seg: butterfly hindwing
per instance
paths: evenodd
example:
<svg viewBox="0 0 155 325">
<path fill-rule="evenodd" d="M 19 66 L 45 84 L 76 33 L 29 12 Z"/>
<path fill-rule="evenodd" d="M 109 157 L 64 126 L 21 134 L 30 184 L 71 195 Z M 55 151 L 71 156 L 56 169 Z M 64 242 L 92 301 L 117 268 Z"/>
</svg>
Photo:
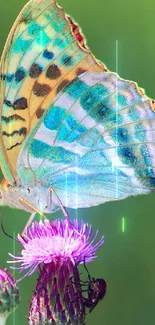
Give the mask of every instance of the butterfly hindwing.
<svg viewBox="0 0 155 325">
<path fill-rule="evenodd" d="M 122 199 L 131 195 L 147 193 L 153 190 L 155 185 L 155 114 L 152 109 L 152 102 L 144 94 L 142 90 L 138 88 L 136 84 L 119 78 L 115 73 L 106 72 L 102 74 L 87 72 L 76 78 L 62 89 L 55 99 L 52 105 L 50 105 L 27 139 L 21 152 L 18 161 L 17 167 L 19 177 L 24 185 L 25 175 L 29 175 L 29 182 L 33 178 L 44 187 L 53 187 L 65 207 L 82 207 L 96 205 L 104 202 L 118 199 Z"/>
<path fill-rule="evenodd" d="M 93 71 L 100 72 L 105 70 L 104 66 L 97 62 L 85 45 L 83 37 L 78 28 L 74 23 L 71 18 L 66 16 L 63 10 L 58 6 L 54 0 L 31 0 L 23 9 L 16 20 L 10 33 L 3 52 L 1 62 L 0 81 L 1 101 L 0 105 L 1 109 L 1 153 L 2 159 L 1 166 L 5 176 L 10 183 L 13 183 L 16 178 L 16 162 L 20 151 L 26 138 L 46 109 L 52 102 L 58 92 L 67 84 L 83 71 Z"/>
</svg>

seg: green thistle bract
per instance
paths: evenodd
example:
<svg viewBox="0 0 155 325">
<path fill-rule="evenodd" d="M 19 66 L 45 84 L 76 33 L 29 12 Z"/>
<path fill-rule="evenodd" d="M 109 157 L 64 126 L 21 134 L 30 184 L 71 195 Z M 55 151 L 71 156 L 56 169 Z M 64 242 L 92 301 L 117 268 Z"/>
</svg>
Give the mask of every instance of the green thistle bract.
<svg viewBox="0 0 155 325">
<path fill-rule="evenodd" d="M 10 313 L 15 309 L 19 302 L 19 291 L 13 278 L 5 269 L 0 269 L 0 317 L 6 319 L 9 314 Z"/>
</svg>

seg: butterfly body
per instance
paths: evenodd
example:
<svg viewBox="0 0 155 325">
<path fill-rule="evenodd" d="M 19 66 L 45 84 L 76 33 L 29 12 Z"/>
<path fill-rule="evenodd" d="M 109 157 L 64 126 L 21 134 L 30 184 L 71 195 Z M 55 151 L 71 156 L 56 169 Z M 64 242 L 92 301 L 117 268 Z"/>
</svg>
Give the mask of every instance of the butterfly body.
<svg viewBox="0 0 155 325">
<path fill-rule="evenodd" d="M 31 187 L 31 186 L 28 187 L 21 184 L 17 182 L 14 186 L 10 185 L 5 186 L 1 186 L 1 192 L 0 205 L 3 205 L 18 209 L 27 211 L 28 212 L 39 211 L 42 213 L 52 213 L 58 210 L 59 208 L 54 197 L 53 196 L 51 200 L 48 205 L 49 193 L 49 189 L 38 185 L 38 184 Z"/>
</svg>

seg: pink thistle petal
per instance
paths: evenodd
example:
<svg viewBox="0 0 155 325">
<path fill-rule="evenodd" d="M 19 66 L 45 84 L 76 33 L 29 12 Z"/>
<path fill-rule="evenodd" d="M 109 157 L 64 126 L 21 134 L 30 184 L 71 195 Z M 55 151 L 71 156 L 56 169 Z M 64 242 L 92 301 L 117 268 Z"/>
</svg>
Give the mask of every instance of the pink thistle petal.
<svg viewBox="0 0 155 325">
<path fill-rule="evenodd" d="M 61 220 L 57 219 L 51 224 L 49 220 L 45 219 L 44 222 L 34 222 L 31 227 L 28 227 L 24 236 L 18 235 L 17 237 L 23 248 L 21 252 L 21 256 L 15 256 L 12 254 L 8 254 L 14 258 L 14 261 L 8 261 L 8 263 L 21 263 L 19 268 L 22 271 L 31 268 L 26 274 L 27 276 L 33 273 L 36 269 L 38 265 L 42 264 L 48 264 L 53 261 L 58 260 L 62 262 L 71 261 L 73 265 L 83 264 L 84 260 L 90 263 L 96 256 L 95 254 L 97 249 L 104 243 L 104 237 L 102 236 L 100 240 L 95 243 L 98 235 L 98 230 L 92 239 L 92 227 L 82 221 L 81 220 L 81 224 L 77 219 L 73 221 L 73 226 L 66 220 Z"/>
</svg>

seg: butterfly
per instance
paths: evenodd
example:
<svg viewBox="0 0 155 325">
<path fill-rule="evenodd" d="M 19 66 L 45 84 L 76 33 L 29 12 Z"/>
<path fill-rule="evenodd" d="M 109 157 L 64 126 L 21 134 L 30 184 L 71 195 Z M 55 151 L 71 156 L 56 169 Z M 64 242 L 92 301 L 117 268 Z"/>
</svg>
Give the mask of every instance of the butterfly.
<svg viewBox="0 0 155 325">
<path fill-rule="evenodd" d="M 154 131 L 155 127 L 155 103 L 145 95 L 143 90 L 139 88 L 136 83 L 124 80 L 115 73 L 108 71 L 104 65 L 95 59 L 87 47 L 80 29 L 54 0 L 31 0 L 23 9 L 14 24 L 9 35 L 1 58 L 0 77 L 0 104 L 1 112 L 0 133 L 0 154 L 1 166 L 4 176 L 1 186 L 1 193 L 0 204 L 22 209 L 32 213 L 29 223 L 36 213 L 52 213 L 61 207 L 66 217 L 66 208 L 75 208 L 95 206 L 108 201 L 124 199 L 128 196 L 147 193 L 154 191 L 155 185 L 154 167 L 155 151 Z"/>
</svg>

